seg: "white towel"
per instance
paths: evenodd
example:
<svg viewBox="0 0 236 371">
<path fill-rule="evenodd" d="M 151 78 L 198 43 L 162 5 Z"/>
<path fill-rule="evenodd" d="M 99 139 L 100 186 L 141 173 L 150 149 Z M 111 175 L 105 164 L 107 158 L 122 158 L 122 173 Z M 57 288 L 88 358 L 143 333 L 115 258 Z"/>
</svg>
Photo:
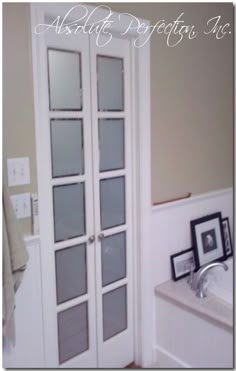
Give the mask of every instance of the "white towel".
<svg viewBox="0 0 236 371">
<path fill-rule="evenodd" d="M 5 345 L 11 344 L 15 345 L 15 323 L 14 319 L 15 299 L 15 294 L 21 283 L 23 278 L 24 271 L 26 268 L 26 264 L 28 260 L 28 255 L 23 238 L 18 228 L 18 223 L 13 210 L 7 186 L 3 180 L 3 237 L 3 281 L 2 279 L 3 291 L 3 340 Z"/>
</svg>

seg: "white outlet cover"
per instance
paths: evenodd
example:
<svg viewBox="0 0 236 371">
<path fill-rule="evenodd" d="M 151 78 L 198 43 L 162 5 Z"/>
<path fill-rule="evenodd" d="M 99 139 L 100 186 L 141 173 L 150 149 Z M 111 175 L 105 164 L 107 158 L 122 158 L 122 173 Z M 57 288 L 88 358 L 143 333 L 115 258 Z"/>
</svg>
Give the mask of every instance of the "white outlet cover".
<svg viewBox="0 0 236 371">
<path fill-rule="evenodd" d="M 16 186 L 30 184 L 30 173 L 29 158 L 27 157 L 23 157 L 21 158 L 17 158 L 7 159 L 7 170 L 8 182 L 8 186 Z"/>
<path fill-rule="evenodd" d="M 17 219 L 21 219 L 30 217 L 31 215 L 31 208 L 30 197 L 30 193 L 23 193 L 21 194 L 17 194 L 10 196 L 13 208 Z"/>
</svg>

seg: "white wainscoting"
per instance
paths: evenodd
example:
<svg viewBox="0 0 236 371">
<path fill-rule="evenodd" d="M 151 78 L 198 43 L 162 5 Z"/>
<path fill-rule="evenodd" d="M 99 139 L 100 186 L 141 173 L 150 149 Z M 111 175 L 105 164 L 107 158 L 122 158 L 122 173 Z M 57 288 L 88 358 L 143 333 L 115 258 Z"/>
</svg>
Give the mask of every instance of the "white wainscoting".
<svg viewBox="0 0 236 371">
<path fill-rule="evenodd" d="M 182 200 L 153 207 L 152 212 L 152 279 L 153 287 L 171 279 L 170 255 L 191 247 L 190 221 L 197 218 L 216 212 L 221 211 L 223 217 L 229 217 L 231 230 L 231 235 L 233 232 L 233 227 L 232 223 L 233 219 L 233 188 L 229 188 L 223 190 L 207 193 Z"/>
<path fill-rule="evenodd" d="M 210 321 L 176 305 L 174 303 L 157 296 L 156 299 L 156 313 L 157 319 L 155 324 L 157 339 L 156 343 L 153 348 L 153 364 L 161 368 L 214 368 L 233 368 L 233 329 L 228 330 Z"/>
<path fill-rule="evenodd" d="M 190 221 L 197 218 L 216 212 L 221 211 L 223 217 L 229 217 L 232 237 L 233 239 L 233 189 L 230 188 L 222 190 L 208 193 L 196 196 L 186 199 L 152 207 L 152 214 L 152 277 L 151 281 L 153 287 L 152 316 L 151 320 L 153 325 L 153 331 L 152 335 L 153 341 L 153 357 L 152 364 L 155 368 L 156 363 L 160 368 L 160 364 L 165 365 L 167 359 L 168 367 L 188 367 L 188 363 L 184 364 L 183 360 L 175 359 L 174 354 L 171 354 L 172 364 L 169 363 L 170 358 L 165 349 L 161 346 L 162 342 L 162 334 L 158 330 L 158 324 L 160 320 L 160 313 L 156 306 L 156 298 L 154 292 L 154 287 L 171 279 L 170 255 L 191 247 Z M 168 316 L 168 313 L 164 313 L 165 317 Z"/>
<path fill-rule="evenodd" d="M 15 347 L 8 347 L 3 350 L 3 368 L 44 368 L 43 333 L 42 302 L 40 274 L 40 243 L 39 236 L 30 236 L 25 238 L 26 247 L 29 254 L 29 259 L 26 270 L 24 274 L 23 280 L 16 294 L 15 301 L 16 301 L 15 318 L 16 343 Z"/>
</svg>

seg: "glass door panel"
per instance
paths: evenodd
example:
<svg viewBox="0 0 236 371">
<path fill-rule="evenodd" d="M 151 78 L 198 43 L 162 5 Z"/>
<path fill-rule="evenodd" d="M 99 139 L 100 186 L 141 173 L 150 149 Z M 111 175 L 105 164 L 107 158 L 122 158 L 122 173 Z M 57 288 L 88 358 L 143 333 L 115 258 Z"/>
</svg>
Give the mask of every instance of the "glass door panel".
<svg viewBox="0 0 236 371">
<path fill-rule="evenodd" d="M 86 248 L 86 244 L 82 244 L 75 246 L 69 247 L 56 251 L 55 255 L 56 261 L 56 276 L 57 298 L 57 303 L 60 304 L 71 299 L 78 297 L 87 293 L 87 265 Z"/>
<path fill-rule="evenodd" d="M 103 295 L 103 337 L 104 341 L 105 341 L 125 330 L 127 327 L 127 313 L 126 286 L 122 286 Z"/>
<path fill-rule="evenodd" d="M 126 277 L 126 238 L 125 231 L 117 234 L 108 236 L 103 239 L 101 243 L 101 248 L 102 270 L 102 286 L 105 286 L 116 281 Z"/>
<path fill-rule="evenodd" d="M 49 104 L 50 110 L 82 110 L 82 90 L 81 67 L 81 53 L 66 50 L 48 49 L 48 68 L 49 90 Z"/>
<path fill-rule="evenodd" d="M 83 123 L 82 119 L 77 120 L 73 119 L 52 119 L 51 122 L 51 140 L 52 172 L 53 178 L 58 177 L 71 176 L 76 175 L 80 175 L 84 174 L 84 159 L 83 136 Z"/>
<path fill-rule="evenodd" d="M 101 56 L 97 56 L 97 65 L 98 97 L 98 111 L 124 111 L 124 88 L 123 65 L 123 59 L 107 56 L 103 56 L 99 55 Z"/>
<path fill-rule="evenodd" d="M 86 226 L 85 195 L 85 187 L 84 183 L 79 183 L 77 184 L 68 184 L 56 186 L 53 187 L 54 211 L 54 224 L 55 242 L 63 241 L 69 239 L 81 236 L 86 233 Z"/>
<path fill-rule="evenodd" d="M 124 119 L 99 119 L 99 151 L 100 159 L 99 157 L 100 170 L 101 172 L 114 170 L 123 169 L 125 165 L 125 157 L 124 134 Z"/>
<path fill-rule="evenodd" d="M 59 362 L 60 364 L 88 350 L 89 346 L 88 321 L 88 304 L 89 303 L 85 302 L 78 305 L 65 310 L 58 313 L 58 334 L 59 356 Z"/>
<path fill-rule="evenodd" d="M 124 177 L 116 177 L 114 178 L 109 178 L 100 180 L 100 195 L 101 225 L 101 229 L 104 230 L 113 227 L 125 224 L 125 181 Z"/>
</svg>

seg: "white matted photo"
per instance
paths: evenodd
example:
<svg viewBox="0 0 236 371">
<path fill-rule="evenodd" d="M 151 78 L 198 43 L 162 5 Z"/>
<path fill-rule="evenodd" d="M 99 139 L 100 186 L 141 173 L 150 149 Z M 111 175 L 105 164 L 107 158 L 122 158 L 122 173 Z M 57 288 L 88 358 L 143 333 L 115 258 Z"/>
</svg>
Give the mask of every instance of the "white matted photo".
<svg viewBox="0 0 236 371">
<path fill-rule="evenodd" d="M 194 271 L 196 270 L 196 267 L 193 248 L 189 248 L 189 249 L 179 252 L 170 256 L 173 280 L 176 281 L 180 279 L 189 275 L 191 270 Z"/>
</svg>

